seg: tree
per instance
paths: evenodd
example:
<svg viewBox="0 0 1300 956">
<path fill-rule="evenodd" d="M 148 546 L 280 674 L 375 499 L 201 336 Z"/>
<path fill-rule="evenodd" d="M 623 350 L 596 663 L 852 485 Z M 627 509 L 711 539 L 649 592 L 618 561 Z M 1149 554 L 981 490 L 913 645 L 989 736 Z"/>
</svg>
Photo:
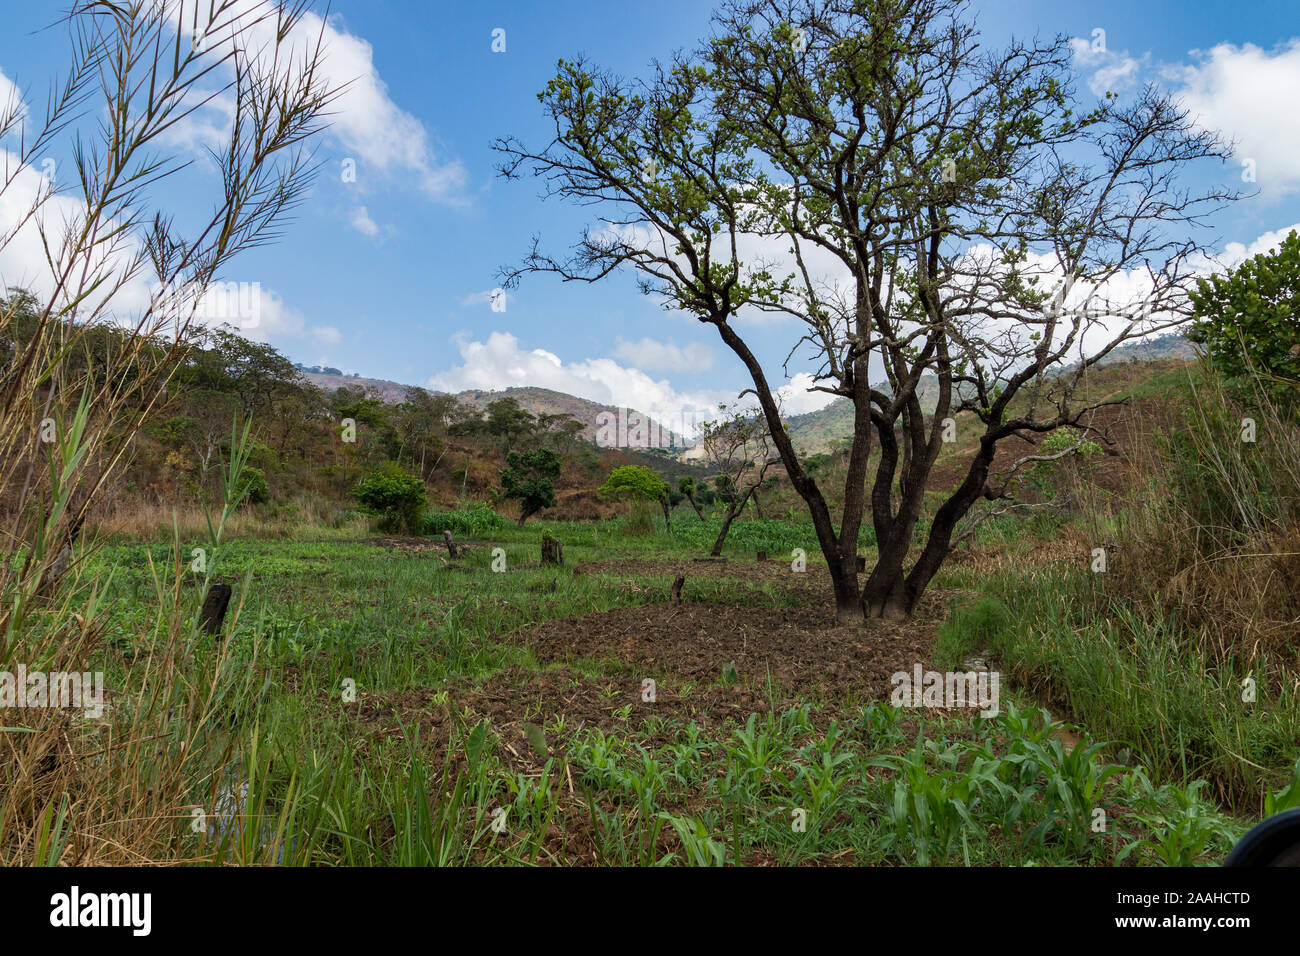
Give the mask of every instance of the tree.
<svg viewBox="0 0 1300 956">
<path fill-rule="evenodd" d="M 544 508 L 553 507 L 556 503 L 554 484 L 561 474 L 562 460 L 557 453 L 549 449 L 539 448 L 523 452 L 511 451 L 507 454 L 507 466 L 502 475 L 502 485 L 505 498 L 518 499 L 521 503 L 521 513 L 517 523 L 522 527 L 527 518 Z"/>
<path fill-rule="evenodd" d="M 1240 386 L 1253 373 L 1259 374 L 1263 388 L 1272 400 L 1294 411 L 1300 398 L 1296 383 L 1300 383 L 1300 233 L 1292 231 L 1275 250 L 1256 255 L 1227 272 L 1200 279 L 1191 295 L 1195 319 L 1187 338 L 1206 346 L 1217 368 Z"/>
<path fill-rule="evenodd" d="M 687 499 L 694 509 L 702 522 L 706 520 L 703 514 L 702 508 L 695 498 L 695 482 L 693 477 L 689 476 L 681 476 L 678 480 L 678 488 L 682 495 Z"/>
<path fill-rule="evenodd" d="M 659 502 L 665 515 L 666 527 L 670 530 L 671 503 L 669 493 L 670 487 L 666 481 L 650 468 L 634 465 L 614 467 L 597 494 L 606 499 L 639 500 Z"/>
<path fill-rule="evenodd" d="M 427 480 L 435 472 L 447 450 L 445 439 L 450 424 L 463 418 L 466 412 L 453 395 L 431 393 L 422 388 L 412 387 L 407 389 L 404 402 L 396 408 L 397 428 L 402 444 L 414 465 L 418 462 L 421 477 Z"/>
<path fill-rule="evenodd" d="M 733 519 L 741 513 L 764 480 L 772 460 L 765 421 L 761 414 L 743 409 L 728 410 L 722 405 L 723 416 L 716 421 L 704 423 L 701 429 L 701 442 L 707 463 L 717 472 L 714 482 L 723 494 L 726 505 L 722 527 L 711 552 L 711 556 L 720 556 Z"/>
<path fill-rule="evenodd" d="M 512 398 L 503 398 L 489 403 L 487 410 L 487 430 L 490 435 L 500 438 L 506 447 L 533 433 L 537 424 L 534 416 L 519 405 L 518 401 Z"/>
<path fill-rule="evenodd" d="M 624 266 L 636 271 L 642 290 L 713 328 L 747 370 L 781 462 L 807 507 L 832 579 L 839 620 L 909 616 L 966 522 L 977 522 L 1010 496 L 1032 455 L 1000 475 L 992 467 L 999 443 L 1075 425 L 1087 433 L 1096 404 L 1078 398 L 1077 386 L 1091 367 L 1122 342 L 1173 326 L 1188 316 L 1187 277 L 1205 249 L 1190 235 L 1202 216 L 1236 195 L 1221 188 L 1189 189 L 1179 179 L 1186 165 L 1229 156 L 1219 136 L 1196 128 L 1184 110 L 1151 87 L 1124 105 L 1115 96 L 1084 106 L 1073 89 L 1069 40 L 1011 41 L 999 51 L 981 42 L 961 0 L 730 0 L 716 15 L 711 39 L 636 82 L 564 60 L 539 97 L 555 133 L 540 151 L 510 137 L 496 142 L 506 179 L 530 173 L 544 181 L 544 195 L 599 209 L 600 226 L 585 231 L 569 254 L 556 259 L 535 243 L 523 262 L 502 272 L 507 287 L 533 271 L 594 283 Z M 757 312 L 784 313 L 799 324 L 791 349 L 815 375 L 813 388 L 852 402 L 854 423 L 838 527 L 818 481 L 804 469 L 783 426 L 768 375 L 735 319 Z M 938 506 L 909 568 L 927 484 L 949 420 L 964 412 L 983 426 L 959 486 Z M 876 561 L 864 586 L 856 578 L 857 539 L 869 505 L 877 543 Z M 922 407 L 921 378 L 934 381 L 935 408 Z"/>
<path fill-rule="evenodd" d="M 368 473 L 353 491 L 353 495 L 364 510 L 379 517 L 380 530 L 393 531 L 404 528 L 412 533 L 422 532 L 422 512 L 426 502 L 426 492 L 423 482 L 417 477 L 408 473 L 399 463 L 388 461 Z"/>
</svg>

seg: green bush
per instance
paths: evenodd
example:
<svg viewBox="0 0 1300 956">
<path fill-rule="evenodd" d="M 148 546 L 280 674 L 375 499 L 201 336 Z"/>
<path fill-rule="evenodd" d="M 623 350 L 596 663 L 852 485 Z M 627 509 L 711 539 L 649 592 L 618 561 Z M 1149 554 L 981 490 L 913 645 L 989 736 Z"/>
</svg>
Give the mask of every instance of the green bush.
<svg viewBox="0 0 1300 956">
<path fill-rule="evenodd" d="M 1191 296 L 1195 319 L 1187 337 L 1192 341 L 1205 345 L 1217 368 L 1239 387 L 1239 396 L 1250 400 L 1257 385 L 1276 403 L 1294 412 L 1300 402 L 1300 392 L 1296 388 L 1300 375 L 1300 235 L 1292 231 L 1276 250 L 1256 255 L 1225 274 L 1199 279 Z"/>
<path fill-rule="evenodd" d="M 261 504 L 267 502 L 270 496 L 268 487 L 263 470 L 246 464 L 242 471 L 241 482 L 241 490 L 244 501 L 255 504 Z"/>
<path fill-rule="evenodd" d="M 403 528 L 416 533 L 423 529 L 421 513 L 426 501 L 425 487 L 419 478 L 410 474 L 398 464 L 390 461 L 383 464 L 366 475 L 352 493 L 364 512 L 378 517 L 380 530 L 393 531 Z"/>
<path fill-rule="evenodd" d="M 502 475 L 503 499 L 516 499 L 521 502 L 520 527 L 532 515 L 544 508 L 555 507 L 554 483 L 561 475 L 562 461 L 559 455 L 550 449 L 537 448 L 524 452 L 510 451 L 507 456 L 507 466 Z"/>
</svg>

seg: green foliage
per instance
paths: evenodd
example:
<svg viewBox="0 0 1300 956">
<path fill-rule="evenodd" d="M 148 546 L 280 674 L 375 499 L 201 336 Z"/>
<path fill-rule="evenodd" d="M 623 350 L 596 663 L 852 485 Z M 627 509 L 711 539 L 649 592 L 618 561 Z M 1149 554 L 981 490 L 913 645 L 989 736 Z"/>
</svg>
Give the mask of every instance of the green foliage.
<svg viewBox="0 0 1300 956">
<path fill-rule="evenodd" d="M 244 466 L 241 482 L 241 489 L 243 500 L 255 504 L 266 503 L 270 497 L 269 490 L 263 470 L 250 465 Z"/>
<path fill-rule="evenodd" d="M 555 503 L 554 481 L 560 477 L 562 461 L 559 455 L 550 449 L 539 448 L 524 452 L 510 451 L 507 456 L 507 466 L 501 477 L 504 498 L 520 500 L 521 504 L 520 525 L 530 516 L 543 508 L 553 507 Z"/>
<path fill-rule="evenodd" d="M 659 501 L 669 493 L 669 485 L 665 480 L 648 467 L 636 465 L 627 465 L 614 468 L 598 492 L 601 497 L 608 499 L 614 498 L 627 500 L 639 498 L 652 501 Z"/>
<path fill-rule="evenodd" d="M 949 616 L 940 627 L 935 649 L 936 663 L 945 667 L 956 667 L 971 651 L 984 650 L 995 647 L 1012 623 L 1011 612 L 1004 603 L 994 597 L 984 596 L 971 603 L 955 607 Z"/>
<path fill-rule="evenodd" d="M 1276 251 L 1258 254 L 1226 273 L 1199 280 L 1191 298 L 1196 319 L 1187 338 L 1206 346 L 1215 365 L 1241 388 L 1255 372 L 1262 378 L 1260 384 L 1273 400 L 1294 411 L 1300 401 L 1300 279 L 1300 234 L 1292 231 Z"/>
<path fill-rule="evenodd" d="M 409 473 L 396 462 L 386 462 L 367 474 L 351 493 L 364 511 L 379 517 L 381 530 L 393 531 L 403 528 L 418 533 L 422 528 L 420 514 L 426 502 L 426 492 L 422 481 Z"/>
<path fill-rule="evenodd" d="M 486 428 L 489 434 L 502 439 L 507 443 L 515 442 L 531 433 L 538 424 L 534 416 L 522 408 L 515 398 L 503 398 L 490 403 L 487 409 Z"/>
<path fill-rule="evenodd" d="M 442 512 L 431 512 L 425 516 L 424 533 L 432 535 L 442 535 L 444 531 L 451 531 L 455 536 L 476 537 L 500 530 L 508 525 L 507 520 L 495 512 L 486 503 L 474 502 L 464 508 Z"/>
<path fill-rule="evenodd" d="M 1253 539 L 1284 530 L 1300 517 L 1300 496 L 1297 492 L 1297 461 L 1294 446 L 1285 441 L 1269 440 L 1268 435 L 1285 435 L 1286 425 L 1278 419 L 1272 402 L 1265 402 L 1257 413 L 1261 440 L 1243 441 L 1243 408 L 1226 396 L 1221 382 L 1215 375 L 1196 388 L 1183 410 L 1185 427 L 1159 438 L 1169 491 L 1155 507 L 1179 514 L 1179 524 L 1193 528 L 1197 549 L 1209 557 Z"/>
</svg>

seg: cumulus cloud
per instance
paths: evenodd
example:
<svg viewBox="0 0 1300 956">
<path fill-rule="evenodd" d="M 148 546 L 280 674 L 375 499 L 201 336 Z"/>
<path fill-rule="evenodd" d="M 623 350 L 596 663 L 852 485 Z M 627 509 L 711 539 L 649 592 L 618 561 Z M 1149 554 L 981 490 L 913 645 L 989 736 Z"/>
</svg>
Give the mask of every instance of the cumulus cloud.
<svg viewBox="0 0 1300 956">
<path fill-rule="evenodd" d="M 1236 156 L 1242 161 L 1253 160 L 1256 185 L 1266 197 L 1274 198 L 1300 189 L 1300 125 L 1290 119 L 1300 98 L 1300 37 L 1269 51 L 1251 44 L 1239 46 L 1223 42 L 1206 52 L 1193 51 L 1196 64 L 1165 69 L 1166 78 L 1179 85 L 1175 93 L 1201 126 L 1221 131 L 1236 142 Z"/>
<path fill-rule="evenodd" d="M 637 368 L 628 367 L 606 357 L 566 363 L 549 350 L 521 348 L 517 337 L 507 332 L 492 332 L 484 343 L 461 335 L 455 340 L 463 363 L 428 379 L 429 388 L 452 392 L 470 389 L 498 390 L 520 385 L 553 389 L 614 407 L 625 407 L 647 413 L 670 430 L 693 438 L 699 422 L 716 417 L 718 403 L 735 399 L 734 392 L 722 390 L 680 392 L 664 379 L 656 379 Z"/>
<path fill-rule="evenodd" d="M 643 411 L 669 430 L 695 441 L 700 424 L 718 419 L 720 405 L 757 408 L 751 394 L 738 401 L 738 393 L 744 386 L 733 389 L 678 390 L 666 379 L 657 379 L 638 368 L 624 365 L 607 357 L 567 363 L 546 349 L 522 349 L 516 336 L 494 330 L 484 343 L 462 335 L 455 339 L 463 363 L 426 380 L 427 387 L 440 391 L 495 390 L 521 386 L 539 387 L 567 393 L 598 403 Z M 776 390 L 786 416 L 815 410 L 829 404 L 833 396 L 807 390 L 813 382 L 813 376 L 802 372 Z"/>
<path fill-rule="evenodd" d="M 16 84 L 6 76 L 4 72 L 0 69 L 0 117 L 16 116 L 23 119 L 27 114 L 26 104 Z"/>
<path fill-rule="evenodd" d="M 281 54 L 281 62 L 296 70 L 303 54 L 319 37 L 323 53 L 319 76 L 324 86 L 339 90 L 329 109 L 329 127 L 326 134 L 355 165 L 356 183 L 364 188 L 378 178 L 410 184 L 434 200 L 454 204 L 463 203 L 468 174 L 461 161 L 441 155 L 424 123 L 395 103 L 374 62 L 373 47 L 367 40 L 348 31 L 337 13 L 325 19 L 313 12 L 304 13 L 287 40 L 290 55 Z M 227 141 L 235 107 L 232 93 L 194 90 L 190 103 L 202 105 L 168 131 L 165 141 L 198 152 Z M 271 8 L 271 0 L 242 0 L 221 20 L 230 25 L 218 35 L 201 38 L 205 48 L 215 59 L 232 42 L 230 34 L 244 24 L 238 43 L 250 56 L 268 56 L 274 48 L 276 25 L 274 16 L 259 21 Z M 194 6 L 171 0 L 160 0 L 187 36 L 190 32 Z"/>
<path fill-rule="evenodd" d="M 658 371 L 673 371 L 687 373 L 702 372 L 712 367 L 714 359 L 712 350 L 704 343 L 690 343 L 682 349 L 671 342 L 662 343 L 647 337 L 637 342 L 619 341 L 612 353 L 612 357 L 626 361 L 638 367 Z"/>
<path fill-rule="evenodd" d="M 1139 58 L 1132 57 L 1127 50 L 1120 52 L 1111 51 L 1105 45 L 1104 34 L 1094 39 L 1072 38 L 1070 44 L 1073 60 L 1079 69 L 1092 72 L 1088 82 L 1089 88 L 1098 98 L 1109 92 L 1122 93 L 1136 86 L 1140 72 L 1151 61 L 1148 53 Z"/>
<path fill-rule="evenodd" d="M 804 414 L 816 411 L 825 407 L 835 400 L 836 396 L 823 391 L 813 390 L 813 386 L 820 384 L 830 384 L 818 381 L 812 373 L 803 372 L 795 374 L 789 382 L 776 390 L 776 397 L 782 410 L 782 417 Z"/>
<path fill-rule="evenodd" d="M 134 327 L 153 303 L 155 321 L 180 315 L 191 316 L 197 325 L 229 325 L 247 337 L 276 344 L 308 338 L 333 344 L 342 338 L 337 328 L 311 325 L 302 314 L 286 305 L 281 296 L 252 277 L 235 272 L 214 283 L 197 299 L 188 288 L 164 289 L 139 265 L 140 243 L 132 234 L 122 232 L 109 244 L 96 249 L 95 264 L 118 278 L 103 287 L 111 292 L 111 298 L 89 296 L 81 308 L 82 315 L 98 314 L 101 319 Z M 46 301 L 56 293 L 57 281 L 43 250 L 40 228 L 45 227 L 52 248 L 58 249 L 67 230 L 85 218 L 85 204 L 67 195 L 50 194 L 51 184 L 41 170 L 22 162 L 16 154 L 0 149 L 0 177 L 8 178 L 8 185 L 0 191 L 0 294 L 23 289 Z"/>
</svg>

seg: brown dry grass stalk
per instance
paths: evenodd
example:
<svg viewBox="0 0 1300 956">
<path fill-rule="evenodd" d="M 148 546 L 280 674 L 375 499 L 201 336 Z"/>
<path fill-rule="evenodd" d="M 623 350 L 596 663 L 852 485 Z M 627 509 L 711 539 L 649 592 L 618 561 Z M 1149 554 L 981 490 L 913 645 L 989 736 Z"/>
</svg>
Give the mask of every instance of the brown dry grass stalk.
<svg viewBox="0 0 1300 956">
<path fill-rule="evenodd" d="M 319 32 L 310 26 L 305 5 L 217 3 L 145 4 L 75 4 L 66 17 L 72 63 L 36 131 L 29 131 L 24 104 L 0 105 L 0 131 L 19 140 L 18 159 L 0 176 L 0 195 L 26 210 L 13 222 L 0 223 L 0 248 L 14 242 L 42 249 L 47 267 L 36 289 L 0 300 L 0 602 L 0 673 L 105 671 L 104 608 L 86 568 L 85 528 L 109 494 L 133 448 L 132 436 L 163 404 L 166 385 L 184 356 L 201 298 L 236 254 L 269 240 L 314 173 L 309 147 L 337 90 L 324 86 Z M 0 863 L 139 863 L 177 858 L 185 830 L 178 823 L 186 798 L 228 760 L 231 744 L 215 723 L 222 698 L 240 682 L 225 669 L 223 652 L 195 639 L 190 597 L 181 593 L 181 562 L 156 576 L 162 611 L 144 633 L 129 635 L 134 649 L 101 717 L 51 705 L 0 708 Z M 217 95 L 235 103 L 226 148 L 213 154 L 223 183 L 209 219 L 184 234 L 154 204 L 158 184 L 184 171 L 187 161 L 161 151 L 167 134 Z M 73 192 L 47 185 L 32 163 L 75 134 Z M 141 307 L 137 292 L 148 284 L 150 302 Z M 185 293 L 159 297 L 157 288 Z"/>
</svg>

